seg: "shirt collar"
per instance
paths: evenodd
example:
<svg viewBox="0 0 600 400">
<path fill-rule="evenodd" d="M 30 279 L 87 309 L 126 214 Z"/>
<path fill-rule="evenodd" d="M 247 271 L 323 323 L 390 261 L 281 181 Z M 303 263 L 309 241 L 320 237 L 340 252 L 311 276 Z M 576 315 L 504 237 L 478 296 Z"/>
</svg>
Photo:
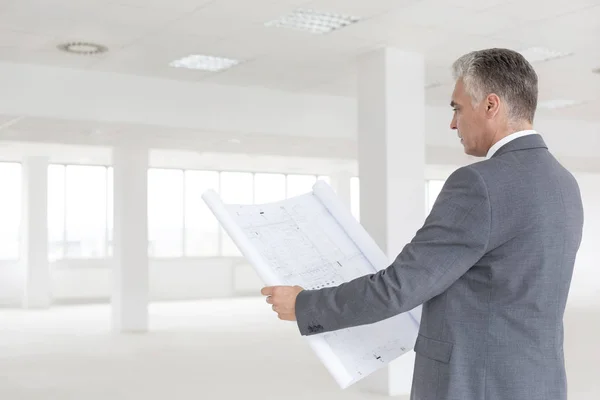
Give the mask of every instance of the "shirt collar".
<svg viewBox="0 0 600 400">
<path fill-rule="evenodd" d="M 489 150 L 486 156 L 486 159 L 490 159 L 501 147 L 505 145 L 511 141 L 524 136 L 535 134 L 538 132 L 534 130 L 524 130 L 522 131 L 518 131 L 511 134 L 505 137 L 494 144 Z"/>
</svg>

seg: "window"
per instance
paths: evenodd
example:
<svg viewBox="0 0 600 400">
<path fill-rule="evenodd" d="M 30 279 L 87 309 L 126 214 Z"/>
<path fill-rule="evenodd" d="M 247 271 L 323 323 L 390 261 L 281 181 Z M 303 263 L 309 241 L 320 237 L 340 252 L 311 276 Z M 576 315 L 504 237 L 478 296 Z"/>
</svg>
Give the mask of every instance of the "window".
<svg viewBox="0 0 600 400">
<path fill-rule="evenodd" d="M 185 193 L 184 224 L 185 250 L 184 254 L 189 257 L 210 256 L 219 256 L 219 225 L 217 219 L 207 206 L 202 198 L 202 194 L 207 190 L 212 189 L 219 193 L 219 173 L 214 171 L 201 171 L 189 170 L 185 172 Z"/>
<path fill-rule="evenodd" d="M 49 260 L 55 260 L 61 258 L 99 258 L 107 256 L 108 211 L 108 168 L 104 166 L 66 165 L 53 165 L 48 166 L 48 224 L 49 246 Z"/>
<path fill-rule="evenodd" d="M 304 194 L 312 191 L 312 188 L 318 178 L 314 175 L 287 175 L 287 191 L 286 196 L 288 198 Z"/>
<path fill-rule="evenodd" d="M 286 198 L 286 176 L 283 174 L 257 173 L 254 177 L 254 203 L 259 204 L 268 203 L 283 200 Z"/>
<path fill-rule="evenodd" d="M 329 176 L 318 176 L 317 178 L 318 180 L 322 180 L 328 184 L 331 185 L 331 180 Z"/>
<path fill-rule="evenodd" d="M 17 260 L 19 256 L 20 226 L 21 222 L 21 165 L 18 163 L 0 162 L 0 180 L 2 183 L 2 194 L 0 198 L 0 260 Z"/>
<path fill-rule="evenodd" d="M 212 171 L 165 169 L 150 168 L 148 172 L 148 199 L 149 257 L 212 257 L 219 256 L 238 257 L 242 255 L 237 247 L 221 226 L 202 198 L 202 194 L 209 189 L 215 190 L 226 204 L 256 204 L 273 202 L 282 200 L 289 196 L 310 191 L 317 178 L 315 175 L 289 175 L 274 173 L 226 172 Z M 112 221 L 109 221 L 108 241 L 112 241 Z M 318 176 L 329 183 L 329 176 Z M 112 203 L 106 207 L 112 211 Z M 112 174 L 107 179 L 112 183 Z"/>
<path fill-rule="evenodd" d="M 444 180 L 427 180 L 427 186 L 426 199 L 427 213 L 430 212 L 445 182 Z"/>
<path fill-rule="evenodd" d="M 241 256 L 240 252 L 203 201 L 202 194 L 209 189 L 215 190 L 227 204 L 251 204 L 273 202 L 295 195 L 311 191 L 317 175 L 290 175 L 271 173 L 228 172 L 148 168 L 148 233 L 150 257 L 194 257 Z M 110 257 L 113 253 L 114 210 L 113 199 L 113 167 L 100 166 L 65 165 L 51 164 L 48 168 L 48 217 L 49 259 Z M 0 258 L 4 257 L 2 252 L 9 252 L 13 258 L 18 256 L 18 234 L 20 219 L 20 164 L 5 163 L 13 166 L 7 169 L 0 165 L 0 176 L 4 176 L 6 191 L 17 197 L 3 196 L 0 200 L 0 215 L 6 223 L 0 227 L 0 237 L 4 243 L 8 243 L 7 235 L 13 237 L 13 244 L 0 249 Z M 318 176 L 319 179 L 329 182 L 329 176 Z M 18 176 L 10 168 L 19 170 Z"/>
<path fill-rule="evenodd" d="M 149 257 L 183 257 L 184 206 L 184 175 L 182 170 L 150 168 L 148 172 L 148 217 L 149 251 Z"/>
<path fill-rule="evenodd" d="M 233 204 L 254 204 L 253 174 L 242 172 L 222 172 L 220 181 L 221 197 L 223 202 Z M 241 254 L 239 250 L 227 233 L 220 227 L 222 236 L 221 247 L 221 255 L 226 256 L 240 256 Z"/>
<path fill-rule="evenodd" d="M 66 184 L 65 197 L 65 226 L 67 246 L 65 252 L 67 257 L 106 257 L 106 239 L 106 167 L 98 166 L 88 166 L 68 165 L 66 169 L 65 180 Z"/>
</svg>

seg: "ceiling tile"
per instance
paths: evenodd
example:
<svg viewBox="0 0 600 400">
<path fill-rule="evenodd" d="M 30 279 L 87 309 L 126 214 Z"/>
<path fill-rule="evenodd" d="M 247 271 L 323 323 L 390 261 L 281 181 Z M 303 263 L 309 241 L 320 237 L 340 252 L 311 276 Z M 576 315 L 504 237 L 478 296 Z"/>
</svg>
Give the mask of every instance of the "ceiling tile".
<svg viewBox="0 0 600 400">
<path fill-rule="evenodd" d="M 371 0 L 367 1 L 361 0 L 309 0 L 306 4 L 302 4 L 302 8 L 309 8 L 318 11 L 340 14 L 357 17 L 363 19 L 369 18 L 391 10 L 401 8 L 417 2 L 419 0 Z"/>
<path fill-rule="evenodd" d="M 164 10 L 174 10 L 190 12 L 195 10 L 214 0 L 110 0 L 109 3 L 139 7 L 150 8 Z M 106 2 L 102 0 L 87 0 L 90 1 L 101 1 Z"/>
<path fill-rule="evenodd" d="M 62 31 L 72 22 L 67 15 L 62 15 L 50 12 L 46 16 L 43 11 L 39 12 L 28 12 L 16 9 L 9 9 L 0 11 L 0 28 L 10 30 L 32 33 L 43 35 L 54 35 Z"/>
<path fill-rule="evenodd" d="M 20 48 L 6 47 L 0 49 L 0 60 L 21 63 L 44 65 L 86 69 L 100 58 L 105 57 L 105 55 L 82 56 L 70 54 L 52 50 L 27 50 Z"/>
<path fill-rule="evenodd" d="M 2 29 L 0 29 L 0 47 L 15 47 L 28 50 L 41 48 L 48 44 L 53 38 L 43 35 L 38 34 Z"/>
<path fill-rule="evenodd" d="M 147 7 L 139 7 L 117 4 L 106 4 L 95 9 L 91 8 L 85 10 L 78 13 L 78 17 L 88 20 L 105 24 L 109 26 L 129 27 L 134 29 L 139 28 L 155 28 L 174 22 L 188 14 L 187 12 L 175 9 L 159 9 Z"/>
<path fill-rule="evenodd" d="M 205 50 L 208 45 L 216 41 L 214 38 L 205 36 L 175 33 L 171 31 L 163 30 L 162 31 L 146 35 L 131 43 L 125 48 L 119 51 L 113 53 L 115 58 L 147 60 L 150 61 L 157 61 L 165 65 L 176 59 L 192 54 L 206 54 Z"/>
<path fill-rule="evenodd" d="M 586 12 L 591 7 L 598 4 L 597 0 L 545 0 L 542 7 L 538 0 L 508 0 L 488 10 L 495 14 L 503 17 L 507 17 L 520 22 L 528 22 L 544 20 L 575 13 Z M 577 15 L 577 19 L 580 24 L 581 21 L 581 15 Z"/>
<path fill-rule="evenodd" d="M 81 8 L 81 4 L 76 7 L 69 7 L 65 6 L 54 8 L 44 2 L 43 6 L 27 8 L 23 7 L 15 9 L 5 13 L 0 13 L 0 28 L 10 29 L 39 35 L 55 37 L 58 43 L 66 41 L 94 41 L 112 48 L 121 47 L 133 41 L 168 21 L 177 18 L 175 14 L 166 15 L 157 11 L 121 6 L 107 5 L 100 7 Z"/>
<path fill-rule="evenodd" d="M 567 13 L 551 20 L 551 23 L 555 30 L 566 31 L 572 29 L 589 34 L 595 34 L 594 38 L 598 41 L 600 34 L 600 5 L 598 0 L 589 0 L 596 5 L 573 12 Z"/>
<path fill-rule="evenodd" d="M 468 9 L 458 7 L 446 2 L 442 2 L 435 0 L 423 0 L 390 12 L 386 16 L 395 20 L 397 27 L 401 24 L 407 24 L 411 26 L 415 26 L 440 29 L 449 32 L 456 32 L 481 35 L 494 33 L 500 30 L 504 27 L 510 24 L 509 18 L 500 16 L 494 13 L 490 13 L 485 11 Z"/>
<path fill-rule="evenodd" d="M 590 101 L 583 104 L 552 110 L 546 110 L 538 109 L 537 115 L 541 116 L 565 119 L 573 119 L 591 121 L 598 121 L 597 115 L 600 108 L 600 100 L 595 101 Z"/>
<path fill-rule="evenodd" d="M 494 7 L 498 5 L 506 3 L 506 0 L 444 0 L 444 3 L 448 5 L 471 10 L 480 11 L 489 9 Z"/>
<path fill-rule="evenodd" d="M 50 45 L 54 48 L 59 44 L 67 42 L 77 41 L 90 42 L 106 46 L 111 53 L 119 49 L 130 45 L 146 35 L 149 30 L 136 30 L 131 28 L 117 27 L 112 27 L 109 29 L 104 28 L 100 25 L 89 23 L 74 23 L 65 27 L 63 31 L 55 35 L 55 38 L 49 43 L 48 50 L 50 50 Z"/>
<path fill-rule="evenodd" d="M 298 75 L 298 71 L 291 68 L 291 64 L 280 62 L 273 62 L 272 58 L 265 57 L 246 62 L 228 70 L 209 75 L 202 81 L 212 83 L 245 86 L 257 86 L 269 88 L 281 88 L 285 87 L 288 90 L 296 90 L 302 87 L 303 80 L 293 78 Z"/>
<path fill-rule="evenodd" d="M 433 29 L 424 27 L 417 27 L 413 25 L 398 22 L 393 15 L 386 14 L 371 19 L 345 28 L 337 32 L 331 33 L 340 40 L 344 39 L 347 43 L 355 43 L 359 38 L 362 42 L 357 50 L 367 51 L 375 47 L 384 46 L 388 46 L 400 48 L 406 51 L 424 52 L 448 40 L 446 36 L 441 34 Z"/>
<path fill-rule="evenodd" d="M 224 38 L 229 37 L 243 29 L 257 25 L 261 25 L 293 10 L 295 7 L 283 1 L 269 0 L 255 0 L 251 1 L 231 0 L 220 0 L 211 2 L 191 13 L 173 25 L 173 28 L 189 33 L 200 34 L 206 34 Z"/>
<path fill-rule="evenodd" d="M 469 52 L 489 48 L 502 48 L 517 49 L 523 47 L 523 44 L 515 40 L 502 38 L 498 38 L 492 37 L 457 34 L 452 38 L 447 39 L 447 41 L 440 45 L 427 51 L 426 56 L 426 62 L 439 67 L 446 68 L 450 68 L 454 61 L 461 56 Z"/>
<path fill-rule="evenodd" d="M 205 51 L 222 56 L 232 57 L 244 60 L 249 60 L 260 56 L 285 50 L 293 50 L 302 47 L 306 48 L 307 44 L 316 39 L 309 34 L 292 30 L 265 27 L 261 24 L 255 24 L 241 29 L 233 36 L 215 41 L 209 45 L 205 47 Z"/>
<path fill-rule="evenodd" d="M 170 62 L 188 55 L 194 53 L 194 48 L 190 41 L 181 43 L 174 44 L 168 51 L 159 46 L 153 47 L 145 46 L 141 45 L 131 46 L 114 53 L 109 56 L 90 65 L 90 69 L 102 71 L 107 71 L 137 75 L 144 76 L 153 76 L 164 78 L 188 81 L 195 81 L 203 78 L 209 74 L 208 72 L 183 68 L 176 68 L 169 66 Z"/>
<path fill-rule="evenodd" d="M 537 65 L 534 65 L 539 79 L 539 90 L 540 100 L 544 100 L 565 99 L 579 101 L 587 101 L 600 99 L 600 76 L 593 74 L 590 68 L 580 62 L 576 57 L 572 59 L 563 59 Z"/>
</svg>

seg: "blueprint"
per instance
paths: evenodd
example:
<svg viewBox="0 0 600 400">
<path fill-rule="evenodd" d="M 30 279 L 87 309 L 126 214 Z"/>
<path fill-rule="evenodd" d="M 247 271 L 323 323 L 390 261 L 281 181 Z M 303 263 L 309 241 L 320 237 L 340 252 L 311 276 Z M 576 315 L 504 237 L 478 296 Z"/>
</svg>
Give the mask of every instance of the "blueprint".
<svg viewBox="0 0 600 400">
<path fill-rule="evenodd" d="M 314 186 L 312 192 L 274 203 L 255 205 L 236 205 L 224 204 L 213 190 L 202 195 L 204 200 L 236 244 L 253 266 L 266 285 L 299 285 L 306 289 L 317 289 L 338 285 L 358 277 L 374 273 L 390 265 L 387 258 L 326 183 L 319 180 Z M 419 325 L 419 310 L 414 310 L 374 324 L 360 326 L 306 337 L 309 344 L 340 386 L 345 388 L 365 377 L 413 348 Z"/>
</svg>

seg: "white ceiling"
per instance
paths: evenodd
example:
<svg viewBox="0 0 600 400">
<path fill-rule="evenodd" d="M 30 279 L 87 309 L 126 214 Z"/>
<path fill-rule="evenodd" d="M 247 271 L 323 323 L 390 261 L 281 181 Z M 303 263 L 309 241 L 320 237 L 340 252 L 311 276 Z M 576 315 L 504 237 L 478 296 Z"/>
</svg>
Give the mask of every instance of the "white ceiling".
<svg viewBox="0 0 600 400">
<path fill-rule="evenodd" d="M 540 78 L 540 101 L 563 99 L 581 101 L 585 104 L 562 109 L 538 111 L 556 117 L 600 121 L 600 75 L 590 72 L 600 66 L 600 0 L 267 0 L 0 0 L 0 60 L 86 69 L 231 85 L 258 86 L 296 92 L 354 96 L 356 79 L 355 60 L 358 54 L 386 45 L 425 54 L 427 83 L 434 86 L 427 90 L 427 104 L 446 105 L 452 89 L 449 67 L 454 59 L 467 51 L 488 47 L 509 47 L 518 51 L 535 45 L 574 54 L 562 59 L 534 64 Z M 264 23 L 293 10 L 298 7 L 353 15 L 362 18 L 359 23 L 325 35 L 316 35 L 292 30 L 264 27 Z M 239 58 L 243 63 L 227 71 L 214 73 L 177 69 L 168 66 L 169 61 L 194 53 Z M 90 41 L 108 46 L 108 53 L 95 56 L 78 56 L 59 52 L 55 46 L 66 41 Z"/>
</svg>

